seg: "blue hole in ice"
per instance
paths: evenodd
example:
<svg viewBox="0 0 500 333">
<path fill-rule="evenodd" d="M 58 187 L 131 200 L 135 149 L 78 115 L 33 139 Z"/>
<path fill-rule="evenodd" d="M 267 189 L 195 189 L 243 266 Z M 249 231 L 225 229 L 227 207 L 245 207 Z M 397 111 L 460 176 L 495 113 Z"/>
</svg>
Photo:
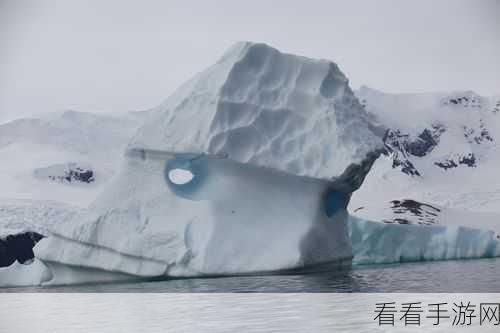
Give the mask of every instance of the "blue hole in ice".
<svg viewBox="0 0 500 333">
<path fill-rule="evenodd" d="M 348 200 L 348 196 L 344 193 L 337 191 L 332 191 L 327 193 L 324 199 L 324 202 L 325 212 L 328 217 L 332 217 L 337 211 L 345 209 L 347 206 Z"/>
<path fill-rule="evenodd" d="M 171 191 L 177 195 L 190 198 L 200 187 L 206 177 L 207 171 L 206 167 L 203 162 L 202 159 L 195 155 L 189 154 L 187 155 L 179 155 L 172 159 L 167 161 L 164 172 L 164 177 L 167 184 Z"/>
</svg>

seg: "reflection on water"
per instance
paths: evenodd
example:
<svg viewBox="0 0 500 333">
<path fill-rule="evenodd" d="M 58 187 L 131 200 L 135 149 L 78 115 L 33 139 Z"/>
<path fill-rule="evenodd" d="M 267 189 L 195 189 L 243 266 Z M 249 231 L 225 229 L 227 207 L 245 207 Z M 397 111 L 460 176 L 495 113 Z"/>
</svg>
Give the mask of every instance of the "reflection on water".
<svg viewBox="0 0 500 333">
<path fill-rule="evenodd" d="M 161 281 L 151 281 L 128 283 L 89 285 L 53 287 L 47 288 L 12 288 L 0 290 L 4 292 L 418 292 L 500 292 L 500 258 L 489 259 L 450 261 L 429 262 L 349 267 L 327 272 L 295 275 L 281 275 L 247 276 L 208 278 L 172 279 Z"/>
<path fill-rule="evenodd" d="M 259 293 L 246 294 L 238 293 L 181 294 L 163 293 L 121 293 L 115 294 L 87 293 L 81 294 L 25 293 L 23 294 L 0 294 L 0 309 L 1 319 L 0 332 L 31 333 L 36 332 L 59 333 L 82 333 L 97 332 L 101 333 L 174 332 L 216 332 L 220 333 L 249 332 L 336 332 L 364 333 L 385 332 L 493 332 L 498 333 L 498 326 L 491 324 L 481 325 L 478 317 L 474 318 L 471 326 L 453 326 L 453 313 L 450 308 L 450 318 L 441 320 L 440 326 L 434 326 L 434 319 L 423 317 L 421 327 L 411 326 L 406 327 L 397 315 L 394 326 L 379 326 L 374 311 L 378 302 L 397 302 L 398 308 L 402 303 L 420 302 L 425 310 L 429 309 L 427 304 L 440 303 L 452 304 L 463 301 L 478 305 L 482 303 L 498 302 L 500 294 L 399 294 L 391 293 L 383 294 L 335 293 L 283 293 L 279 294 Z"/>
</svg>

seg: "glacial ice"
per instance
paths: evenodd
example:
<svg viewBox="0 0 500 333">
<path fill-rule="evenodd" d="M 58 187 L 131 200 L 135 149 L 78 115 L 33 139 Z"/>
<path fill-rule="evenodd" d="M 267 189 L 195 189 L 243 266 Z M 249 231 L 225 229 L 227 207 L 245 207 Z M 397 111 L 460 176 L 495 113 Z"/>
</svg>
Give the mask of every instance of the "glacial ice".
<svg viewBox="0 0 500 333">
<path fill-rule="evenodd" d="M 184 84 L 156 109 L 131 142 L 128 147 L 159 149 L 182 153 L 204 153 L 226 157 L 234 161 L 278 170 L 295 175 L 330 180 L 341 175 L 349 166 L 362 163 L 369 154 L 382 147 L 381 137 L 383 132 L 379 133 L 349 87 L 347 78 L 334 63 L 326 60 L 317 60 L 284 53 L 264 44 L 242 42 L 235 45 L 227 51 L 219 61 Z"/>
<path fill-rule="evenodd" d="M 80 211 L 68 222 L 57 226 L 35 248 L 36 257 L 48 265 L 75 267 L 140 276 L 240 274 L 301 268 L 322 263 L 349 260 L 351 256 L 347 227 L 347 205 L 351 192 L 360 186 L 381 147 L 380 136 L 348 86 L 348 81 L 335 64 L 324 60 L 315 60 L 282 53 L 264 44 L 240 43 L 233 47 L 213 66 L 193 78 L 156 109 L 128 146 L 129 154 L 117 176 L 88 209 Z M 171 182 L 168 173 L 186 169 L 195 176 L 185 184 Z M 161 151 L 171 152 L 162 157 Z"/>
<path fill-rule="evenodd" d="M 39 285 L 43 284 L 44 281 L 50 280 L 51 276 L 50 272 L 44 263 L 39 260 L 35 260 L 34 262 L 28 265 L 17 262 L 8 267 L 0 267 L 0 287 L 15 287 Z"/>
<path fill-rule="evenodd" d="M 347 253 L 353 265 L 372 264 L 382 264 L 419 261 L 495 257 L 500 256 L 500 242 L 491 231 L 456 226 L 452 227 L 388 224 L 361 219 L 353 216 L 348 216 L 348 230 L 349 242 L 347 246 L 352 252 Z M 81 259 L 69 264 L 62 264 L 48 260 L 42 260 L 36 259 L 32 265 L 24 265 L 17 263 L 7 268 L 0 268 L 0 286 L 49 285 L 138 280 L 140 274 L 125 274 L 106 270 L 83 267 Z M 213 258 L 223 265 L 239 265 L 242 258 L 238 256 L 238 252 L 247 251 L 248 259 L 252 262 L 254 253 L 257 261 L 261 261 L 266 256 L 277 254 L 271 251 L 267 253 L 241 247 L 236 242 L 225 247 L 227 257 Z M 172 275 L 225 274 L 219 265 L 213 271 L 205 272 L 188 271 L 186 267 L 172 267 L 167 274 Z M 87 253 L 92 255 L 92 260 L 101 260 L 105 263 L 111 264 L 110 258 L 95 256 L 102 252 L 95 248 L 88 248 L 87 252 L 76 251 L 68 254 L 69 258 Z M 44 243 L 50 247 L 46 250 L 52 254 L 55 246 L 63 246 L 67 249 L 73 250 L 68 244 L 57 242 L 57 238 L 52 238 L 51 242 Z M 316 238 L 312 237 L 311 241 L 321 240 L 330 241 L 322 232 L 329 233 L 336 230 L 324 230 L 314 233 Z M 162 276 L 161 271 L 151 271 L 142 277 Z M 224 237 L 234 237 L 235 233 L 223 233 L 217 242 Z M 135 263 L 144 265 L 148 265 L 148 260 L 140 259 Z M 238 240 L 247 239 L 248 235 L 241 233 Z M 264 247 L 269 237 L 262 235 Z M 211 260 L 206 265 L 213 265 L 215 261 Z M 220 248 L 215 251 L 221 254 Z M 333 222 L 327 219 L 327 223 Z M 214 247 L 219 245 L 215 242 Z M 314 257 L 317 253 L 312 252 Z"/>
<path fill-rule="evenodd" d="M 47 224 L 47 236 L 35 246 L 36 265 L 31 274 L 38 284 L 64 284 L 158 277 L 238 274 L 305 269 L 319 265 L 351 261 L 355 264 L 494 256 L 499 255 L 500 248 L 493 233 L 460 227 L 432 227 L 391 225 L 350 217 L 346 209 L 353 191 L 360 187 L 382 147 L 382 135 L 354 96 L 345 77 L 334 63 L 285 54 L 264 44 L 240 43 L 233 47 L 215 64 L 186 83 L 156 109 L 128 145 L 126 157 L 118 173 L 94 202 L 86 209 L 76 211 L 66 223 Z M 23 267 L 17 266 L 6 268 L 12 278 Z"/>
<path fill-rule="evenodd" d="M 177 167 L 187 163 L 194 175 L 193 181 L 183 185 L 167 184 L 165 179 L 169 162 L 153 159 L 130 159 L 122 172 L 129 175 L 128 182 L 121 183 L 120 191 L 110 193 L 121 197 L 110 207 L 99 204 L 88 211 L 105 211 L 103 215 L 86 213 L 74 219 L 71 224 L 61 226 L 35 247 L 37 257 L 45 262 L 64 263 L 68 265 L 90 267 L 140 276 L 240 274 L 293 268 L 350 258 L 351 253 L 347 235 L 346 211 L 344 206 L 327 216 L 322 198 L 329 193 L 330 182 L 286 174 L 282 172 L 241 164 L 224 159 L 204 157 L 192 157 L 189 161 L 183 156 L 172 163 Z"/>
<path fill-rule="evenodd" d="M 349 216 L 349 232 L 353 254 L 353 264 L 375 264 L 422 261 L 481 258 L 496 257 L 500 256 L 500 242 L 494 231 L 457 226 L 439 226 L 390 224 L 371 221 L 353 216 Z"/>
</svg>

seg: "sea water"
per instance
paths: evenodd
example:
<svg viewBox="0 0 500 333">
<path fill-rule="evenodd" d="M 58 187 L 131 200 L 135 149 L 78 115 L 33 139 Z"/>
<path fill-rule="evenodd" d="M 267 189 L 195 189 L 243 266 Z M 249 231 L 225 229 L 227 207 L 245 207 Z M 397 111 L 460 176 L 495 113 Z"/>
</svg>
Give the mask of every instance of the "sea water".
<svg viewBox="0 0 500 333">
<path fill-rule="evenodd" d="M 0 289 L 0 292 L 157 292 L 161 293 L 208 292 L 315 292 L 368 292 L 372 293 L 399 292 L 439 292 L 496 293 L 500 292 L 500 257 L 489 259 L 457 260 L 391 264 L 387 265 L 363 265 L 339 268 L 328 271 L 304 274 L 282 274 L 204 278 L 193 278 L 169 279 L 158 281 L 139 281 L 128 283 L 91 284 L 66 286 L 14 288 Z"/>
</svg>

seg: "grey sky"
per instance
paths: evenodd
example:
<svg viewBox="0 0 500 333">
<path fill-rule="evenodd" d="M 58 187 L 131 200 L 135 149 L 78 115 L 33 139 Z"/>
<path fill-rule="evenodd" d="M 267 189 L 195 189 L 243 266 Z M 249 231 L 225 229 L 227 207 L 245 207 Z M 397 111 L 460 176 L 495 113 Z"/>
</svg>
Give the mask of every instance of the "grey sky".
<svg viewBox="0 0 500 333">
<path fill-rule="evenodd" d="M 0 0 L 0 121 L 19 115 L 68 109 L 95 111 L 143 110 L 157 105 L 181 83 L 216 60 L 227 47 L 239 40 L 265 42 L 283 51 L 336 61 L 355 87 L 365 84 L 387 92 L 416 92 L 442 90 L 471 89 L 486 95 L 500 93 L 500 0 L 457 1 L 418 0 L 410 1 L 264 1 L 260 0 L 244 1 L 139 1 L 117 0 L 110 1 Z"/>
</svg>

